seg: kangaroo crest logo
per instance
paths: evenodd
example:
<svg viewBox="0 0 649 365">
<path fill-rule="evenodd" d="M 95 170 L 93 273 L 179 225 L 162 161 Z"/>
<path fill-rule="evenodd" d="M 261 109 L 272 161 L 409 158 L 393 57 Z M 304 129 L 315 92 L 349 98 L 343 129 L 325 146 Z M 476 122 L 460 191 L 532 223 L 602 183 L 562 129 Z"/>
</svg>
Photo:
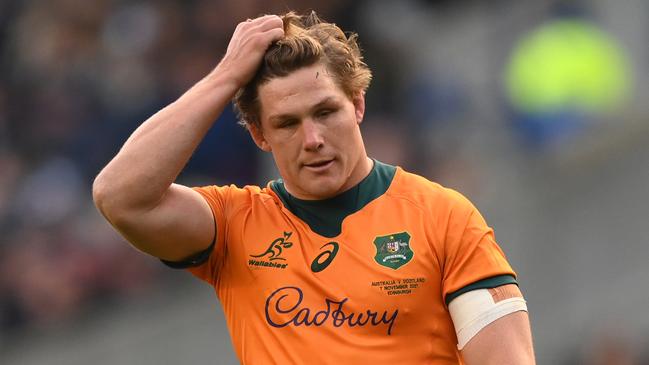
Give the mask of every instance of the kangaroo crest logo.
<svg viewBox="0 0 649 365">
<path fill-rule="evenodd" d="M 265 257 L 271 261 L 280 260 L 286 261 L 285 257 L 281 257 L 283 250 L 292 247 L 293 243 L 288 241 L 292 234 L 292 232 L 284 232 L 282 237 L 277 238 L 271 242 L 267 249 L 263 253 L 256 255 L 249 255 L 255 258 L 260 258 Z"/>
</svg>

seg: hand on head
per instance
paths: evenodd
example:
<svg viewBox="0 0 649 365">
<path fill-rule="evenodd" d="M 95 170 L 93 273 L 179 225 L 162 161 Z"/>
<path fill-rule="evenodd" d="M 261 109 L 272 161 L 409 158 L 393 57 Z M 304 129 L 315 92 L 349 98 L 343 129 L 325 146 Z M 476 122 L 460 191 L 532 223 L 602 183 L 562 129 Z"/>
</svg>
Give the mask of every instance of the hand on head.
<svg viewBox="0 0 649 365">
<path fill-rule="evenodd" d="M 254 19 L 249 19 L 238 24 L 232 36 L 225 55 L 219 64 L 216 69 L 221 71 L 228 75 L 237 85 L 237 87 L 242 87 L 251 80 L 260 64 L 265 52 L 272 43 L 282 38 L 284 34 L 283 21 L 278 15 L 265 15 Z"/>
</svg>

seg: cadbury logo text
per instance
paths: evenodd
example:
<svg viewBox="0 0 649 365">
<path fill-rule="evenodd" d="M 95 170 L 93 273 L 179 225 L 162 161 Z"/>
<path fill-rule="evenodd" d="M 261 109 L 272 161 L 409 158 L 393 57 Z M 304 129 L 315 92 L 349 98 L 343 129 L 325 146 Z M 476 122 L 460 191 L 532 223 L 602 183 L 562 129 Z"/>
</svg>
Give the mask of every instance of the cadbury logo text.
<svg viewBox="0 0 649 365">
<path fill-rule="evenodd" d="M 325 298 L 325 308 L 318 310 L 300 306 L 303 300 L 303 293 L 300 288 L 291 286 L 278 288 L 266 299 L 265 314 L 268 324 L 279 329 L 290 325 L 296 326 L 321 326 L 329 322 L 335 327 L 347 326 L 352 327 L 358 326 L 362 327 L 368 325 L 376 326 L 387 325 L 387 335 L 391 335 L 392 328 L 398 315 L 398 308 L 389 314 L 387 310 L 380 314 L 369 309 L 359 312 L 346 312 L 344 307 L 347 302 L 348 298 L 337 301 Z"/>
</svg>

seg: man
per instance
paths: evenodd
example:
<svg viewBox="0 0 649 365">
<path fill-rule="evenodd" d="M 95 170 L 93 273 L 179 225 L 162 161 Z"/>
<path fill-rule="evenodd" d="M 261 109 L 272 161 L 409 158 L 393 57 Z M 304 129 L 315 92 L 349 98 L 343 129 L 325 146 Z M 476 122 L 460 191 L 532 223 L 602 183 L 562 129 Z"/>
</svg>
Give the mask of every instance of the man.
<svg viewBox="0 0 649 365">
<path fill-rule="evenodd" d="M 282 16 L 268 15 L 238 24 L 223 60 L 209 74 L 177 100 L 143 123 L 96 179 L 93 189 L 94 201 L 109 221 L 135 246 L 173 267 L 188 268 L 193 274 L 213 285 L 223 306 L 236 353 L 243 364 L 366 364 L 534 364 L 527 311 L 513 272 L 481 216 L 462 195 L 417 176 L 367 157 L 359 127 L 364 115 L 364 95 L 371 77 L 353 36 L 346 36 L 336 25 L 321 22 L 314 13 L 304 18 L 291 13 Z M 192 189 L 173 183 L 212 123 L 233 97 L 254 142 L 264 151 L 271 152 L 282 178 L 261 187 L 212 186 Z"/>
</svg>

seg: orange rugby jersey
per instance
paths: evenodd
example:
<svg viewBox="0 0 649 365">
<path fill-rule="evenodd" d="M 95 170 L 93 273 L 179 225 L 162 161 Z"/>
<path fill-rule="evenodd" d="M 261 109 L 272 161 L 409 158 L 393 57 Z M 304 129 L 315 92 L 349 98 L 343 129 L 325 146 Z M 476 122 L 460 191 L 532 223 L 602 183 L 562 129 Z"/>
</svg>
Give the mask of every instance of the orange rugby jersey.
<svg viewBox="0 0 649 365">
<path fill-rule="evenodd" d="M 472 289 L 494 287 L 515 282 L 515 274 L 494 239 L 493 232 L 473 205 L 459 193 L 398 168 L 375 161 L 372 171 L 359 185 L 337 197 L 321 201 L 300 201 L 287 193 L 281 180 L 271 182 L 266 188 L 250 186 L 239 188 L 233 186 L 196 188 L 208 202 L 216 219 L 217 233 L 213 250 L 203 263 L 189 269 L 193 274 L 213 285 L 223 307 L 235 351 L 242 364 L 462 364 L 447 304 L 453 297 Z"/>
</svg>

